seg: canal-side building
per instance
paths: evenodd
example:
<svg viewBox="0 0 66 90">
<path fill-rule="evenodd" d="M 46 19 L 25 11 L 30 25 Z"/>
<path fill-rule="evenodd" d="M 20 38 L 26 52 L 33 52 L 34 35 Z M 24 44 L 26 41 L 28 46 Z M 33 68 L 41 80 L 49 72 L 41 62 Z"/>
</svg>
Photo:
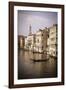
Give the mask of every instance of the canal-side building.
<svg viewBox="0 0 66 90">
<path fill-rule="evenodd" d="M 50 55 L 55 56 L 57 56 L 57 24 L 54 24 L 53 26 L 49 28 L 49 37 L 47 43 L 48 41 L 48 46 L 49 50 L 48 50 Z"/>
<path fill-rule="evenodd" d="M 39 31 L 36 32 L 36 39 L 35 46 L 35 50 L 38 52 L 44 52 L 42 53 L 46 52 L 47 46 L 47 30 L 49 29 L 46 28 L 42 30 L 40 28 Z"/>
<path fill-rule="evenodd" d="M 43 52 L 46 53 L 47 51 L 47 42 L 49 31 L 48 33 L 48 28 L 46 27 L 43 31 L 43 35 L 42 39 L 43 45 Z"/>
<path fill-rule="evenodd" d="M 42 52 L 42 45 L 43 47 L 42 42 L 42 35 L 43 33 L 41 29 L 40 29 L 36 32 L 36 36 L 35 40 L 36 38 L 35 47 L 35 51 L 38 52 Z"/>
<path fill-rule="evenodd" d="M 35 34 L 32 34 L 31 27 L 31 26 L 30 24 L 29 30 L 29 34 L 25 39 L 25 44 L 24 48 L 27 50 L 33 50 L 34 49 L 35 39 Z"/>
<path fill-rule="evenodd" d="M 49 50 L 50 41 L 48 36 L 47 41 L 47 52 L 48 56 L 50 51 Z"/>
<path fill-rule="evenodd" d="M 33 33 L 32 35 L 28 35 L 25 39 L 25 49 L 28 50 L 33 50 L 35 41 L 34 42 L 35 38 L 34 40 L 35 36 Z"/>
<path fill-rule="evenodd" d="M 25 43 L 25 36 L 21 35 L 19 35 L 18 38 L 18 47 L 24 49 Z"/>
</svg>

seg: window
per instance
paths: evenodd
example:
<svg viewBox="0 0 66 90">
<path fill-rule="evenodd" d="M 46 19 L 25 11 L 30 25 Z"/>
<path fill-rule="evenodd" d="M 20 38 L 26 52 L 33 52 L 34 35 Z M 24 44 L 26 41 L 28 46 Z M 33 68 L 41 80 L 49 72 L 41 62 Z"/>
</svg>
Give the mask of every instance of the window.
<svg viewBox="0 0 66 90">
<path fill-rule="evenodd" d="M 37 43 L 39 43 L 39 39 L 37 39 Z"/>
</svg>

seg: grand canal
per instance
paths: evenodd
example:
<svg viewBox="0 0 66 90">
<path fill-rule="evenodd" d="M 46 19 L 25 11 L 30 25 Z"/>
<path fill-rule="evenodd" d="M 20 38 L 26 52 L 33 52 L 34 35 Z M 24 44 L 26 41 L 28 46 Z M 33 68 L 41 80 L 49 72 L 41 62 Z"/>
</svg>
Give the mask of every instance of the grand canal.
<svg viewBox="0 0 66 90">
<path fill-rule="evenodd" d="M 25 51 L 20 49 L 18 52 L 18 79 L 24 79 L 39 78 L 48 78 L 57 77 L 57 58 L 51 57 L 50 57 L 47 59 L 45 61 L 45 58 L 47 58 L 47 55 L 38 53 L 33 53 L 29 51 Z M 34 60 L 41 60 L 36 62 Z"/>
</svg>

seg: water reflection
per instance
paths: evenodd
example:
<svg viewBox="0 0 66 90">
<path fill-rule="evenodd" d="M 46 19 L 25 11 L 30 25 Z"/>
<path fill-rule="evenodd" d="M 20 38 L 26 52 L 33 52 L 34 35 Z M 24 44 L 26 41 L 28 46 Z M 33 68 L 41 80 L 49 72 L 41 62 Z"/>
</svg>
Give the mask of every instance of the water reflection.
<svg viewBox="0 0 66 90">
<path fill-rule="evenodd" d="M 38 78 L 44 78 L 57 77 L 57 59 L 52 57 L 49 57 L 47 60 L 46 57 L 47 59 L 47 55 L 45 54 L 33 53 L 29 51 L 30 52 L 27 51 L 19 50 L 18 55 L 18 79 L 23 79 Z M 41 60 L 41 62 L 35 62 L 32 60 Z M 45 61 L 42 62 L 42 60 L 46 60 Z"/>
</svg>

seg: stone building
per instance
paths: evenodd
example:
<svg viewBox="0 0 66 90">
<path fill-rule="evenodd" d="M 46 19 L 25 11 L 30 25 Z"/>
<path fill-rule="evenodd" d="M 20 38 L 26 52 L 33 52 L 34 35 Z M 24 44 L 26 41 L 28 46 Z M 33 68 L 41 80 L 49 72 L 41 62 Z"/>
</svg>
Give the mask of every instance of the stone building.
<svg viewBox="0 0 66 90">
<path fill-rule="evenodd" d="M 39 31 L 36 32 L 36 36 L 35 40 L 36 38 L 35 46 L 36 47 L 34 47 L 36 52 L 42 52 L 42 30 L 40 28 Z"/>
<path fill-rule="evenodd" d="M 36 39 L 35 46 L 35 50 L 38 52 L 44 52 L 42 53 L 46 52 L 47 46 L 47 28 L 46 28 L 42 30 L 40 28 L 39 31 L 36 32 Z"/>
<path fill-rule="evenodd" d="M 35 38 L 35 34 L 32 34 L 31 27 L 31 26 L 30 24 L 29 30 L 29 34 L 25 39 L 25 47 L 23 47 L 27 50 L 33 50 L 34 48 Z"/>
<path fill-rule="evenodd" d="M 34 46 L 34 34 L 30 35 L 28 35 L 26 39 L 25 37 L 25 49 L 29 50 L 33 50 Z"/>
<path fill-rule="evenodd" d="M 57 56 L 57 24 L 54 24 L 53 26 L 49 28 L 49 37 L 47 41 L 48 47 L 48 53 L 53 56 Z"/>
<path fill-rule="evenodd" d="M 25 41 L 25 36 L 21 35 L 19 35 L 18 38 L 18 47 L 24 49 Z"/>
</svg>

